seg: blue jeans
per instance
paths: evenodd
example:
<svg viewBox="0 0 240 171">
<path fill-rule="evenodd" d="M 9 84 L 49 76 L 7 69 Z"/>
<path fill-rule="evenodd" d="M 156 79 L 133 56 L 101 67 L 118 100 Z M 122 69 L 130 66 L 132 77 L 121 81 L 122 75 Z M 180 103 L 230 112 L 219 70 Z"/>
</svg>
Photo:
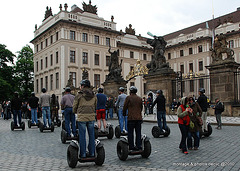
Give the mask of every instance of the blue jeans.
<svg viewBox="0 0 240 171">
<path fill-rule="evenodd" d="M 13 110 L 13 113 L 14 125 L 17 126 L 17 116 L 18 118 L 18 122 L 21 127 L 21 110 Z"/>
<path fill-rule="evenodd" d="M 127 116 L 123 116 L 123 109 L 119 108 L 118 112 L 119 122 L 120 127 L 121 131 L 122 133 L 123 131 L 123 127 L 125 122 L 125 130 L 128 131 L 127 124 Z"/>
<path fill-rule="evenodd" d="M 31 108 L 31 113 L 32 123 L 34 123 L 35 121 L 36 125 L 38 123 L 37 116 L 37 108 Z"/>
<path fill-rule="evenodd" d="M 86 157 L 86 126 L 87 128 L 89 140 L 88 148 L 89 154 L 90 156 L 94 156 L 95 152 L 95 142 L 94 125 L 94 121 L 82 122 L 78 121 L 79 136 L 80 152 L 80 157 Z"/>
<path fill-rule="evenodd" d="M 65 128 L 68 136 L 72 135 L 71 134 L 70 126 L 70 122 L 71 122 L 72 128 L 72 132 L 75 137 L 76 135 L 76 122 L 75 115 L 72 110 L 72 108 L 65 108 L 64 112 L 65 122 Z"/>
<path fill-rule="evenodd" d="M 194 139 L 194 147 L 198 148 L 199 147 L 200 137 L 199 131 L 195 131 L 197 132 L 188 132 L 187 145 L 188 148 L 192 148 L 193 147 L 192 144 L 192 136 Z"/>
<path fill-rule="evenodd" d="M 166 122 L 166 111 L 157 111 L 157 119 L 158 125 L 161 131 L 164 127 L 165 131 L 167 127 Z M 163 128 L 162 125 L 162 121 L 163 123 Z"/>
<path fill-rule="evenodd" d="M 182 149 L 183 152 L 187 151 L 186 141 L 188 134 L 189 126 L 183 124 L 179 124 L 180 131 L 182 136 L 181 138 L 181 142 L 180 143 L 179 148 Z"/>
<path fill-rule="evenodd" d="M 106 122 L 108 118 L 108 114 L 109 110 L 107 108 L 105 111 L 105 118 Z"/>
<path fill-rule="evenodd" d="M 42 112 L 44 125 L 45 128 L 47 124 L 46 121 L 46 116 L 48 120 L 48 125 L 50 128 L 51 124 L 50 111 L 50 107 L 48 106 L 44 107 L 42 107 Z"/>
<path fill-rule="evenodd" d="M 139 150 L 140 149 L 142 148 L 141 135 L 141 128 L 142 120 L 129 120 L 127 124 L 128 124 L 128 136 L 129 150 L 133 150 L 134 148 L 134 130 L 135 128 L 136 140 L 136 146 Z"/>
<path fill-rule="evenodd" d="M 109 116 L 111 120 L 113 117 L 113 108 L 109 108 L 108 112 L 109 110 Z"/>
<path fill-rule="evenodd" d="M 2 111 L 1 113 L 1 117 L 3 118 L 4 117 L 4 113 Z"/>
</svg>

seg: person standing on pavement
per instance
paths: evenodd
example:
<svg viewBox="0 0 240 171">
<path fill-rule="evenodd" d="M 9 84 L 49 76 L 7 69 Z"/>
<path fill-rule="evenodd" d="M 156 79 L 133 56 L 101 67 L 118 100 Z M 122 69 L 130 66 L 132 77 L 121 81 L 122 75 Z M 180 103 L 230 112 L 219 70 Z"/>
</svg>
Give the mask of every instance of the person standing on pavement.
<svg viewBox="0 0 240 171">
<path fill-rule="evenodd" d="M 141 112 L 142 112 L 143 105 L 142 104 L 142 98 L 136 95 L 137 91 L 137 89 L 135 86 L 131 86 L 129 89 L 130 91 L 130 95 L 126 97 L 124 104 L 123 111 L 123 116 L 126 116 L 128 110 L 128 136 L 129 150 L 142 150 L 141 133 L 142 116 Z M 134 130 L 135 128 L 136 140 L 136 146 L 134 146 Z"/>
<path fill-rule="evenodd" d="M 110 95 L 108 98 L 108 106 L 109 116 L 111 120 L 113 117 L 113 107 L 114 109 L 113 99 Z"/>
<path fill-rule="evenodd" d="M 185 154 L 188 154 L 186 143 L 186 140 L 188 135 L 190 119 L 189 114 L 193 113 L 192 112 L 192 110 L 189 106 L 188 108 L 188 99 L 187 97 L 183 97 L 181 101 L 181 105 L 178 107 L 177 112 L 178 120 L 178 124 L 180 129 L 181 135 L 181 141 L 179 145 L 180 150 Z"/>
<path fill-rule="evenodd" d="M 208 131 L 207 126 L 207 121 L 206 123 L 207 119 L 207 111 L 208 105 L 207 98 L 204 93 L 205 93 L 205 89 L 204 88 L 200 88 L 199 91 L 199 97 L 197 101 L 200 106 L 202 110 L 202 114 L 203 126 L 203 132 L 207 132 Z"/>
<path fill-rule="evenodd" d="M 154 102 L 152 106 L 152 109 L 155 105 L 156 103 L 157 105 L 157 119 L 158 125 L 162 134 L 164 131 L 164 129 L 165 131 L 167 127 L 166 122 L 166 111 L 165 106 L 166 100 L 163 94 L 163 91 L 162 90 L 158 90 L 157 93 L 157 97 Z"/>
<path fill-rule="evenodd" d="M 79 132 L 80 155 L 80 158 L 85 158 L 86 156 L 86 128 L 87 126 L 89 143 L 88 145 L 89 157 L 94 157 L 95 155 L 95 136 L 94 132 L 95 112 L 97 104 L 97 100 L 96 96 L 90 87 L 90 81 L 88 80 L 82 80 L 80 83 L 80 91 L 77 95 L 74 100 L 73 107 L 73 112 L 77 114 L 77 120 Z"/>
<path fill-rule="evenodd" d="M 193 150 L 198 150 L 200 142 L 200 134 L 201 126 L 198 118 L 201 117 L 202 113 L 202 112 L 201 108 L 197 102 L 196 103 L 193 97 L 190 97 L 189 100 L 189 104 L 191 108 L 193 111 L 190 115 L 189 113 L 190 121 L 191 123 L 192 121 L 192 126 L 190 123 L 189 132 L 188 130 L 187 146 L 189 150 L 195 149 Z M 194 147 L 193 149 L 192 140 L 192 136 L 194 139 Z"/>
<path fill-rule="evenodd" d="M 128 95 L 124 94 L 124 89 L 125 88 L 121 87 L 119 89 L 119 95 L 115 104 L 115 105 L 118 109 L 118 115 L 119 123 L 121 132 L 122 134 L 124 130 L 123 129 L 125 123 L 125 131 L 128 131 L 127 124 L 127 116 L 128 118 L 127 113 L 124 117 L 123 114 L 123 108 L 125 100 L 127 96 Z"/>
<path fill-rule="evenodd" d="M 153 114 L 153 110 L 152 103 L 153 101 L 151 96 L 150 95 L 149 93 L 147 100 L 147 105 L 148 111 L 147 116 L 149 114 Z"/>
<path fill-rule="evenodd" d="M 76 123 L 75 112 L 73 110 L 73 105 L 75 96 L 71 94 L 70 95 L 71 90 L 70 87 L 66 87 L 65 90 L 65 94 L 62 98 L 61 101 L 61 107 L 64 111 L 65 125 L 66 130 L 67 134 L 67 137 L 71 137 L 71 133 L 70 124 L 71 122 L 72 128 L 72 134 L 75 136 L 77 136 L 76 129 Z"/>
<path fill-rule="evenodd" d="M 14 97 L 11 101 L 11 109 L 13 112 L 14 125 L 17 126 L 17 119 L 20 127 L 21 125 L 21 113 L 22 101 L 18 96 L 18 92 L 15 92 L 14 95 Z"/>
<path fill-rule="evenodd" d="M 52 122 L 54 123 L 54 119 L 56 118 L 56 122 L 59 120 L 58 115 L 59 107 L 59 103 L 57 98 L 55 94 L 52 94 L 51 99 L 50 107 L 51 115 Z"/>
<path fill-rule="evenodd" d="M 34 91 L 33 93 L 32 91 L 31 96 L 29 99 L 29 106 L 31 109 L 31 114 L 32 124 L 38 124 L 37 115 L 37 110 L 38 106 L 39 98 L 36 97 Z"/>
<path fill-rule="evenodd" d="M 44 127 L 47 127 L 47 123 L 46 118 L 48 119 L 48 126 L 51 127 L 51 123 L 50 110 L 50 103 L 51 99 L 50 95 L 46 93 L 46 88 L 42 88 L 42 93 L 39 100 L 39 105 L 40 105 L 42 109 L 42 113 L 43 117 Z"/>
<path fill-rule="evenodd" d="M 222 102 L 221 102 L 219 98 L 216 98 L 215 101 L 216 105 L 212 108 L 215 109 L 215 113 L 216 117 L 217 125 L 216 129 L 220 130 L 221 129 L 222 129 L 221 115 L 224 110 L 224 106 Z"/>
<path fill-rule="evenodd" d="M 103 89 L 101 88 L 98 89 L 98 94 L 96 95 L 97 97 L 97 111 L 96 109 L 97 120 L 98 130 L 100 133 L 101 129 L 101 118 L 102 120 L 105 133 L 107 131 L 106 128 L 106 119 L 105 121 L 106 115 L 106 107 L 107 97 L 104 93 L 103 95 Z"/>
</svg>

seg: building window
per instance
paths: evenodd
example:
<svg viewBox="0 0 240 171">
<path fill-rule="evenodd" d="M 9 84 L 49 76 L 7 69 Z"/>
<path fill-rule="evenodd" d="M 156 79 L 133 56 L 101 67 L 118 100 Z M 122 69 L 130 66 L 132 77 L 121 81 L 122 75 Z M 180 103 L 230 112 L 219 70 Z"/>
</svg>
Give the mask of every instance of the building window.
<svg viewBox="0 0 240 171">
<path fill-rule="evenodd" d="M 182 65 L 184 64 L 180 65 L 180 69 L 181 73 L 184 73 L 184 65 Z"/>
<path fill-rule="evenodd" d="M 180 50 L 180 56 L 184 56 L 184 51 L 182 50 Z"/>
<path fill-rule="evenodd" d="M 56 41 L 59 39 L 58 32 L 56 32 Z"/>
<path fill-rule="evenodd" d="M 229 44 L 229 48 L 234 48 L 234 42 L 235 41 L 231 40 L 227 43 Z"/>
<path fill-rule="evenodd" d="M 193 63 L 189 63 L 189 72 L 193 72 Z"/>
<path fill-rule="evenodd" d="M 130 51 L 130 58 L 134 58 L 134 52 Z"/>
<path fill-rule="evenodd" d="M 106 56 L 106 66 L 109 66 L 110 64 L 110 56 Z"/>
<path fill-rule="evenodd" d="M 143 54 L 143 60 L 147 60 L 147 55 L 145 54 Z"/>
<path fill-rule="evenodd" d="M 106 46 L 110 46 L 110 38 L 106 38 Z"/>
<path fill-rule="evenodd" d="M 95 35 L 94 38 L 94 42 L 95 44 L 99 44 L 99 36 Z"/>
<path fill-rule="evenodd" d="M 42 71 L 43 68 L 43 59 L 41 59 L 40 67 Z"/>
<path fill-rule="evenodd" d="M 50 77 L 50 90 L 53 90 L 53 74 L 51 74 Z"/>
<path fill-rule="evenodd" d="M 95 65 L 99 65 L 99 54 L 95 54 Z"/>
<path fill-rule="evenodd" d="M 94 86 L 97 87 L 95 88 L 100 87 L 100 74 L 94 74 Z"/>
<path fill-rule="evenodd" d="M 45 44 L 46 46 L 45 47 L 49 46 L 48 45 L 48 39 L 45 40 Z"/>
<path fill-rule="evenodd" d="M 56 65 L 58 62 L 58 50 L 56 53 Z"/>
<path fill-rule="evenodd" d="M 70 40 L 75 40 L 75 31 L 70 30 Z"/>
<path fill-rule="evenodd" d="M 43 48 L 43 42 L 41 42 L 41 51 Z"/>
<path fill-rule="evenodd" d="M 70 50 L 70 63 L 75 63 L 75 51 Z"/>
<path fill-rule="evenodd" d="M 182 91 L 185 92 L 185 81 L 182 81 Z"/>
<path fill-rule="evenodd" d="M 204 80 L 203 79 L 199 79 L 199 88 L 204 88 Z"/>
<path fill-rule="evenodd" d="M 87 52 L 83 52 L 82 60 L 83 64 L 88 64 L 88 53 Z"/>
<path fill-rule="evenodd" d="M 83 33 L 82 36 L 82 41 L 84 42 L 88 42 L 88 34 L 87 33 Z"/>
<path fill-rule="evenodd" d="M 146 92 L 147 88 L 146 90 L 147 86 L 145 82 L 143 85 L 144 89 L 144 94 L 146 94 Z"/>
<path fill-rule="evenodd" d="M 193 54 L 193 49 L 191 48 L 189 48 L 189 55 Z"/>
<path fill-rule="evenodd" d="M 56 73 L 56 89 L 59 89 L 59 73 Z"/>
<path fill-rule="evenodd" d="M 135 83 L 134 82 L 130 82 L 130 86 L 135 86 Z"/>
<path fill-rule="evenodd" d="M 194 92 L 194 80 L 190 80 L 190 92 Z"/>
<path fill-rule="evenodd" d="M 36 79 L 36 88 L 37 94 L 39 91 L 39 81 L 40 80 Z"/>
<path fill-rule="evenodd" d="M 38 71 L 38 60 L 36 63 L 36 71 Z"/>
<path fill-rule="evenodd" d="M 76 86 L 76 72 L 70 72 L 69 75 L 69 79 L 72 75 L 73 85 L 75 88 Z"/>
<path fill-rule="evenodd" d="M 37 44 L 36 46 L 36 51 L 38 52 L 39 51 L 38 46 Z"/>
<path fill-rule="evenodd" d="M 48 89 L 48 76 L 45 76 L 45 87 L 47 91 Z"/>
<path fill-rule="evenodd" d="M 151 60 L 155 59 L 154 58 L 153 54 L 152 56 L 151 54 Z"/>
<path fill-rule="evenodd" d="M 199 71 L 203 71 L 203 61 L 199 61 Z"/>
<path fill-rule="evenodd" d="M 203 45 L 199 45 L 198 47 L 198 51 L 199 53 L 203 51 L 202 46 Z"/>
<path fill-rule="evenodd" d="M 43 78 L 41 78 L 40 83 L 40 87 L 42 91 L 43 85 Z"/>
<path fill-rule="evenodd" d="M 171 58 L 171 53 L 168 53 L 168 60 L 172 59 Z"/>
<path fill-rule="evenodd" d="M 50 41 L 51 45 L 53 42 L 53 36 L 51 34 Z"/>
<path fill-rule="evenodd" d="M 45 68 L 49 67 L 48 66 L 48 59 L 49 58 L 45 57 Z"/>
<path fill-rule="evenodd" d="M 50 66 L 54 65 L 53 64 L 53 55 L 51 53 L 50 58 Z"/>
</svg>

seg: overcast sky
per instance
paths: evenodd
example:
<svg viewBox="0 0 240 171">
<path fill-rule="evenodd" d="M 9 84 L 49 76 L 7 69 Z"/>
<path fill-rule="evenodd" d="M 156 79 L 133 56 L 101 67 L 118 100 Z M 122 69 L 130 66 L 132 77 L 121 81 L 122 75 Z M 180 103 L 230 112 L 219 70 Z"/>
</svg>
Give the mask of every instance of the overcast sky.
<svg viewBox="0 0 240 171">
<path fill-rule="evenodd" d="M 98 9 L 98 16 L 110 21 L 113 14 L 114 20 L 117 24 L 117 31 L 124 30 L 130 23 L 135 30 L 137 35 L 140 34 L 145 37 L 148 37 L 147 32 L 149 31 L 156 35 L 161 36 L 208 20 L 212 19 L 212 11 L 214 11 L 215 18 L 235 11 L 240 5 L 240 0 L 92 0 L 92 5 L 97 5 Z M 71 6 L 75 4 L 81 8 L 83 0 L 5 0 L 1 2 L 1 7 L 0 14 L 1 18 L 0 33 L 0 44 L 5 44 L 9 50 L 16 54 L 16 52 L 21 50 L 24 45 L 29 44 L 33 49 L 33 45 L 29 42 L 34 38 L 34 33 L 35 24 L 40 26 L 44 18 L 46 7 L 47 6 L 51 7 L 53 14 L 59 13 L 59 4 L 67 3 L 69 7 L 68 10 L 70 12 Z M 88 4 L 90 0 L 84 0 Z"/>
</svg>

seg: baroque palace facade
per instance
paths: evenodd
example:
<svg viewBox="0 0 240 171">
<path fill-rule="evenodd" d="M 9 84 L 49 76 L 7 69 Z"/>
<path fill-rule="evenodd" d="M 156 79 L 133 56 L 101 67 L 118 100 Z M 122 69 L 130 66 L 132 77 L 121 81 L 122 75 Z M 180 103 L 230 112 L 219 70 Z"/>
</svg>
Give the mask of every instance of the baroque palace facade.
<svg viewBox="0 0 240 171">
<path fill-rule="evenodd" d="M 109 60 L 110 60 L 109 46 L 111 46 L 111 51 L 119 49 L 119 59 L 122 60 L 122 73 L 124 80 L 139 59 L 144 66 L 151 61 L 153 54 L 153 50 L 151 46 L 146 43 L 147 38 L 135 34 L 135 31 L 130 24 L 125 32 L 116 30 L 116 24 L 113 15 L 109 21 L 105 20 L 97 15 L 97 7 L 92 5 L 90 0 L 88 5 L 83 2 L 83 10 L 74 4 L 68 12 L 68 4 L 60 5 L 58 14 L 53 15 L 51 9 L 47 7 L 44 20 L 39 27 L 35 26 L 34 38 L 31 42 L 34 46 L 34 75 L 35 79 L 34 90 L 37 96 L 41 94 L 41 90 L 44 86 L 50 94 L 55 93 L 60 99 L 70 76 L 73 78 L 73 86 L 78 87 L 82 77 L 83 69 L 88 70 L 88 77 L 94 87 L 100 87 L 105 80 L 108 73 Z M 216 27 L 215 34 L 225 34 L 230 47 L 235 51 L 235 60 L 240 63 L 240 10 L 215 19 L 215 26 L 212 20 L 163 36 L 168 43 L 166 49 L 165 56 L 171 67 L 176 72 L 181 71 L 184 78 L 192 74 L 199 75 L 208 75 L 208 71 L 204 66 L 209 65 L 211 61 L 211 53 L 208 49 L 211 47 L 212 35 L 212 28 Z M 127 87 L 134 85 L 139 89 L 138 95 L 142 97 L 146 95 L 146 82 L 142 76 L 138 76 L 128 82 Z M 203 82 L 199 81 L 200 83 L 193 85 L 185 82 L 183 88 L 185 94 L 190 93 L 197 95 L 197 90 L 201 84 L 207 89 L 209 82 Z"/>
</svg>

